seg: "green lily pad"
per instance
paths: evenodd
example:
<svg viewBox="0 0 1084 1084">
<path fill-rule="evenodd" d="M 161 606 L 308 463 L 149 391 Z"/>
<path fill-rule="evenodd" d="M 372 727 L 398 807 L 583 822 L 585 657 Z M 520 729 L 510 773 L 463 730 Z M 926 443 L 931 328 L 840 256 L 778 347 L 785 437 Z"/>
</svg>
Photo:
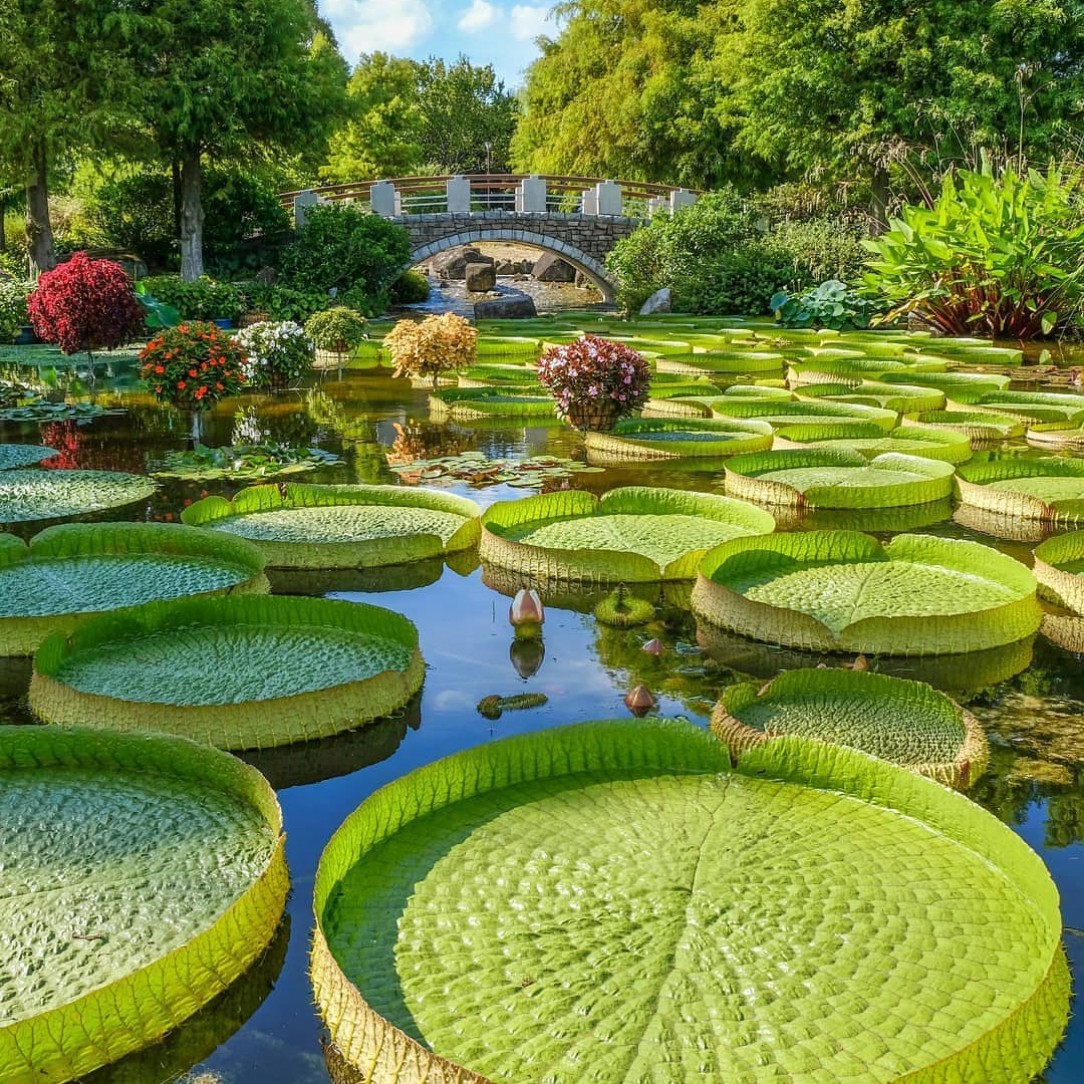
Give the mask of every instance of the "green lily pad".
<svg viewBox="0 0 1084 1084">
<path fill-rule="evenodd" d="M 22 726 L 0 728 L 0 911 L 6 947 L 0 962 L 0 1072 L 5 1080 L 67 1081 L 156 1041 L 228 987 L 261 953 L 279 925 L 288 888 L 279 810 L 273 791 L 258 773 L 221 752 L 165 737 Z"/>
<path fill-rule="evenodd" d="M 57 454 L 55 449 L 38 445 L 12 444 L 0 444 L 0 471 L 34 465 Z"/>
<path fill-rule="evenodd" d="M 41 470 L 28 468 L 15 471 L 0 471 L 0 523 L 28 522 L 71 517 L 135 503 L 151 496 L 155 489 L 154 483 L 146 477 L 127 473 L 91 470 Z"/>
<path fill-rule="evenodd" d="M 1053 458 L 1028 459 L 1014 458 L 967 464 L 960 468 L 956 484 L 960 498 L 965 504 L 984 511 L 1011 517 L 1067 524 L 1072 524 L 1084 521 L 1084 460 Z"/>
<path fill-rule="evenodd" d="M 1069 985 L 1056 889 L 1038 857 L 1012 831 L 966 798 L 904 769 L 846 749 L 794 738 L 777 739 L 750 753 L 731 771 L 726 747 L 689 723 L 591 723 L 507 740 L 456 755 L 400 779 L 364 802 L 331 839 L 317 871 L 312 975 L 318 1004 L 338 1051 L 373 1084 L 403 1084 L 415 1080 L 548 1081 L 557 1084 L 620 1084 L 631 1080 L 798 1081 L 998 1080 L 999 1084 L 1027 1084 L 1049 1059 L 1067 1020 Z"/>
<path fill-rule="evenodd" d="M 619 421 L 610 432 L 588 432 L 585 436 L 585 447 L 592 462 L 615 462 L 688 458 L 718 457 L 766 450 L 771 447 L 773 436 L 771 426 L 757 421 L 720 420 L 678 421 L 639 418 Z"/>
<path fill-rule="evenodd" d="M 170 452 L 164 457 L 159 468 L 153 471 L 154 477 L 168 477 L 192 480 L 207 480 L 221 478 L 248 480 L 275 477 L 290 473 L 299 473 L 342 462 L 337 455 L 318 448 L 295 448 L 285 444 L 269 443 L 254 445 L 241 444 L 215 448 L 198 445 L 192 450 Z"/>
</svg>

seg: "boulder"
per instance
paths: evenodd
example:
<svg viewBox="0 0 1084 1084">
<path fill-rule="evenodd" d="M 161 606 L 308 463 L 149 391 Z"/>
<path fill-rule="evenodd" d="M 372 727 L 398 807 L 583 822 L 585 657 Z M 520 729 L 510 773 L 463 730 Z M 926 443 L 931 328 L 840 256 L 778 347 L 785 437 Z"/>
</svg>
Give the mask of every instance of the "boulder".
<svg viewBox="0 0 1084 1084">
<path fill-rule="evenodd" d="M 464 273 L 466 289 L 471 292 L 482 293 L 493 289 L 496 284 L 496 276 L 494 263 L 479 263 L 471 262 L 466 264 Z"/>
<path fill-rule="evenodd" d="M 474 303 L 474 320 L 482 320 L 528 318 L 533 318 L 538 316 L 533 299 L 526 295 L 511 295 Z"/>
<path fill-rule="evenodd" d="M 664 288 L 655 292 L 644 302 L 639 311 L 639 315 L 650 315 L 671 312 L 671 288 Z"/>
<path fill-rule="evenodd" d="M 499 276 L 509 276 L 516 273 L 516 265 L 512 260 L 497 260 L 495 267 L 495 273 Z"/>
<path fill-rule="evenodd" d="M 533 272 L 534 278 L 539 281 L 555 283 L 571 283 L 575 281 L 576 271 L 571 265 L 556 255 L 544 252 L 534 265 Z"/>
<path fill-rule="evenodd" d="M 439 276 L 462 281 L 465 277 L 465 270 L 468 263 L 481 264 L 491 264 L 495 261 L 490 257 L 486 256 L 471 246 L 463 246 L 436 255 L 430 262 L 430 268 Z"/>
</svg>

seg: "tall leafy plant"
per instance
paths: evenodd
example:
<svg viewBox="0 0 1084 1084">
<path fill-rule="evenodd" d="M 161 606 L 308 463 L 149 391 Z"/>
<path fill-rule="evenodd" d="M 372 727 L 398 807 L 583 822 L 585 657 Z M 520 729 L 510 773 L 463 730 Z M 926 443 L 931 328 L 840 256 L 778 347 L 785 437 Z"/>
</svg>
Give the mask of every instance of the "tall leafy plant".
<svg viewBox="0 0 1084 1084">
<path fill-rule="evenodd" d="M 963 171 L 947 177 L 933 206 L 907 205 L 885 235 L 865 243 L 874 255 L 865 283 L 892 306 L 891 316 L 913 314 L 929 326 L 948 334 L 988 335 L 997 338 L 1027 339 L 1061 332 L 1081 321 L 1081 302 L 1084 297 L 1084 178 L 1052 167 L 1044 174 L 1033 171 L 1021 174 L 1008 167 L 998 174 L 987 164 L 979 171 Z"/>
</svg>

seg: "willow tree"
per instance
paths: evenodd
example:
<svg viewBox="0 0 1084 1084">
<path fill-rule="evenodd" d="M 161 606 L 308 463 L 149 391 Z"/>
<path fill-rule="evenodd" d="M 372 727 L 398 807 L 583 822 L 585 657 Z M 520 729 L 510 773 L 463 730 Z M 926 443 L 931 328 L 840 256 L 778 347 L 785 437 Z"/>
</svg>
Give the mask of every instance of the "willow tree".
<svg viewBox="0 0 1084 1084">
<path fill-rule="evenodd" d="M 191 282 L 203 273 L 203 166 L 208 156 L 250 161 L 265 151 L 301 151 L 323 142 L 342 107 L 347 71 L 328 28 L 318 17 L 312 0 L 134 0 L 145 30 L 138 45 L 139 69 L 143 78 L 140 111 L 162 157 L 175 165 L 179 182 L 181 278 Z"/>
</svg>

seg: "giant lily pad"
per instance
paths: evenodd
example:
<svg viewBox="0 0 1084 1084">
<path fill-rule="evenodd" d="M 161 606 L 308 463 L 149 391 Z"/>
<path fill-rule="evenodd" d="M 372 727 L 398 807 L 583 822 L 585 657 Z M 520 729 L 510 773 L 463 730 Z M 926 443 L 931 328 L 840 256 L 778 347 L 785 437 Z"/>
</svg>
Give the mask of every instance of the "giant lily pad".
<svg viewBox="0 0 1084 1084">
<path fill-rule="evenodd" d="M 830 450 L 851 450 L 859 452 L 869 459 L 890 452 L 933 459 L 955 464 L 967 461 L 972 455 L 971 443 L 967 434 L 924 426 L 906 425 L 895 428 L 886 434 L 878 427 L 863 423 L 834 427 L 796 425 L 779 429 L 774 447 L 778 450 L 799 446 Z"/>
<path fill-rule="evenodd" d="M 692 596 L 693 610 L 704 620 L 758 640 L 810 650 L 902 655 L 950 654 L 980 650 L 1021 640 L 1038 630 L 1041 618 L 1034 575 L 1018 562 L 979 543 L 903 534 L 882 545 L 869 535 L 846 531 L 820 531 L 740 539 L 723 544 L 704 557 Z"/>
<path fill-rule="evenodd" d="M 425 1081 L 547 1081 L 553 1084 L 621 1084 L 628 1081 L 990 1081 L 1025 1084 L 1046 1064 L 1066 1025 L 1070 986 L 1056 890 L 1040 859 L 1006 826 L 962 796 L 904 769 L 850 750 L 795 738 L 777 739 L 747 754 L 732 771 L 726 747 L 690 724 L 626 722 L 579 725 L 484 745 L 414 772 L 373 795 L 340 827 L 322 856 L 316 880 L 312 975 L 317 1001 L 338 1051 L 373 1084 Z"/>
<path fill-rule="evenodd" d="M 1046 521 L 1054 523 L 1072 524 L 1084 521 L 1084 460 L 1049 458 L 1029 459 L 1013 458 L 966 464 L 960 467 L 956 483 L 961 500 L 966 504 L 984 511 L 1011 517 Z"/>
<path fill-rule="evenodd" d="M 257 772 L 224 753 L 176 739 L 59 728 L 0 727 L 0 902 L 5 951 L 0 959 L 0 1080 L 66 1082 L 159 1039 L 229 986 L 256 959 L 271 940 L 283 911 L 288 886 L 279 809 L 273 791 Z"/>
<path fill-rule="evenodd" d="M 754 418 L 767 422 L 776 428 L 796 424 L 838 425 L 844 423 L 864 422 L 875 425 L 887 432 L 896 427 L 898 416 L 896 411 L 854 403 L 785 400 L 775 396 L 760 396 L 728 394 L 711 401 L 710 406 L 715 416 L 739 418 Z"/>
<path fill-rule="evenodd" d="M 122 506 L 146 499 L 155 491 L 155 484 L 146 477 L 127 473 L 92 470 L 53 470 L 22 469 L 0 472 L 0 523 L 26 522 L 70 517 Z"/>
<path fill-rule="evenodd" d="M 905 414 L 910 414 L 943 409 L 947 403 L 945 393 L 938 389 L 909 384 L 895 384 L 872 381 L 863 381 L 854 386 L 848 384 L 818 383 L 800 389 L 803 396 L 811 399 L 855 403 L 884 408 Z"/>
<path fill-rule="evenodd" d="M 771 374 L 782 375 L 783 354 L 766 351 L 736 350 L 725 351 L 712 350 L 700 352 L 665 354 L 656 359 L 655 366 L 659 372 L 687 374 L 734 375 Z"/>
<path fill-rule="evenodd" d="M 888 451 L 869 460 L 857 450 L 804 448 L 796 450 L 771 451 L 736 457 L 725 465 L 727 491 L 733 496 L 765 503 L 816 508 L 854 509 L 892 507 L 921 504 L 946 498 L 952 493 L 953 464 Z"/>
<path fill-rule="evenodd" d="M 377 485 L 350 486 L 283 484 L 251 487 L 238 493 L 231 502 L 219 497 L 206 498 L 184 510 L 183 522 L 251 540 L 264 554 L 270 567 L 278 568 L 357 568 L 399 564 L 469 548 L 478 540 L 478 506 L 465 498 L 418 488 Z"/>
<path fill-rule="evenodd" d="M 430 418 L 435 421 L 467 421 L 491 418 L 535 418 L 557 420 L 553 398 L 539 390 L 538 394 L 499 388 L 451 388 L 429 395 Z"/>
<path fill-rule="evenodd" d="M 50 447 L 38 445 L 16 444 L 0 444 L 0 470 L 5 470 L 33 465 L 58 454 L 56 450 Z"/>
<path fill-rule="evenodd" d="M 945 410 L 926 412 L 920 415 L 919 420 L 924 426 L 958 432 L 968 436 L 970 440 L 981 442 L 999 441 L 1022 435 L 1025 429 L 1025 423 L 1019 420 L 1000 413 L 984 411 Z"/>
<path fill-rule="evenodd" d="M 963 790 L 981 775 L 990 756 L 984 729 L 971 714 L 924 683 L 864 671 L 833 669 L 800 669 L 784 673 L 762 688 L 745 683 L 726 688 L 712 716 L 712 730 L 737 757 L 774 736 L 793 735 L 848 746 L 900 765 Z"/>
<path fill-rule="evenodd" d="M 425 673 L 414 627 L 406 618 L 377 606 L 320 599 L 253 597 L 185 600 L 144 606 L 129 614 L 99 618 L 80 626 L 70 637 L 50 636 L 36 654 L 30 692 L 31 709 L 46 722 L 173 733 L 226 749 L 258 749 L 327 737 L 365 724 L 402 708 L 420 688 Z M 194 679 L 193 660 L 212 678 Z"/>
<path fill-rule="evenodd" d="M 60 525 L 41 532 L 27 545 L 10 534 L 0 534 L 0 655 L 30 655 L 50 632 L 69 633 L 86 615 L 134 607 L 147 602 L 196 595 L 267 592 L 261 553 L 247 542 L 177 525 L 119 523 Z"/>
<path fill-rule="evenodd" d="M 1047 539 L 1035 548 L 1033 570 L 1038 582 L 1051 592 L 1056 599 L 1079 614 L 1084 614 L 1084 530 Z"/>
<path fill-rule="evenodd" d="M 537 581 L 640 582 L 692 578 L 702 554 L 725 539 L 772 532 L 775 519 L 759 508 L 723 497 L 660 488 L 628 487 L 610 491 L 600 499 L 587 492 L 567 491 L 540 495 L 517 501 L 496 503 L 483 513 L 480 553 L 483 562 L 508 569 Z"/>
<path fill-rule="evenodd" d="M 644 419 L 630 418 L 618 422 L 610 432 L 588 432 L 585 436 L 585 446 L 592 461 L 609 462 L 715 457 L 767 450 L 772 446 L 773 430 L 764 422 L 729 420 L 702 420 L 686 423 L 661 419 Z"/>
</svg>

